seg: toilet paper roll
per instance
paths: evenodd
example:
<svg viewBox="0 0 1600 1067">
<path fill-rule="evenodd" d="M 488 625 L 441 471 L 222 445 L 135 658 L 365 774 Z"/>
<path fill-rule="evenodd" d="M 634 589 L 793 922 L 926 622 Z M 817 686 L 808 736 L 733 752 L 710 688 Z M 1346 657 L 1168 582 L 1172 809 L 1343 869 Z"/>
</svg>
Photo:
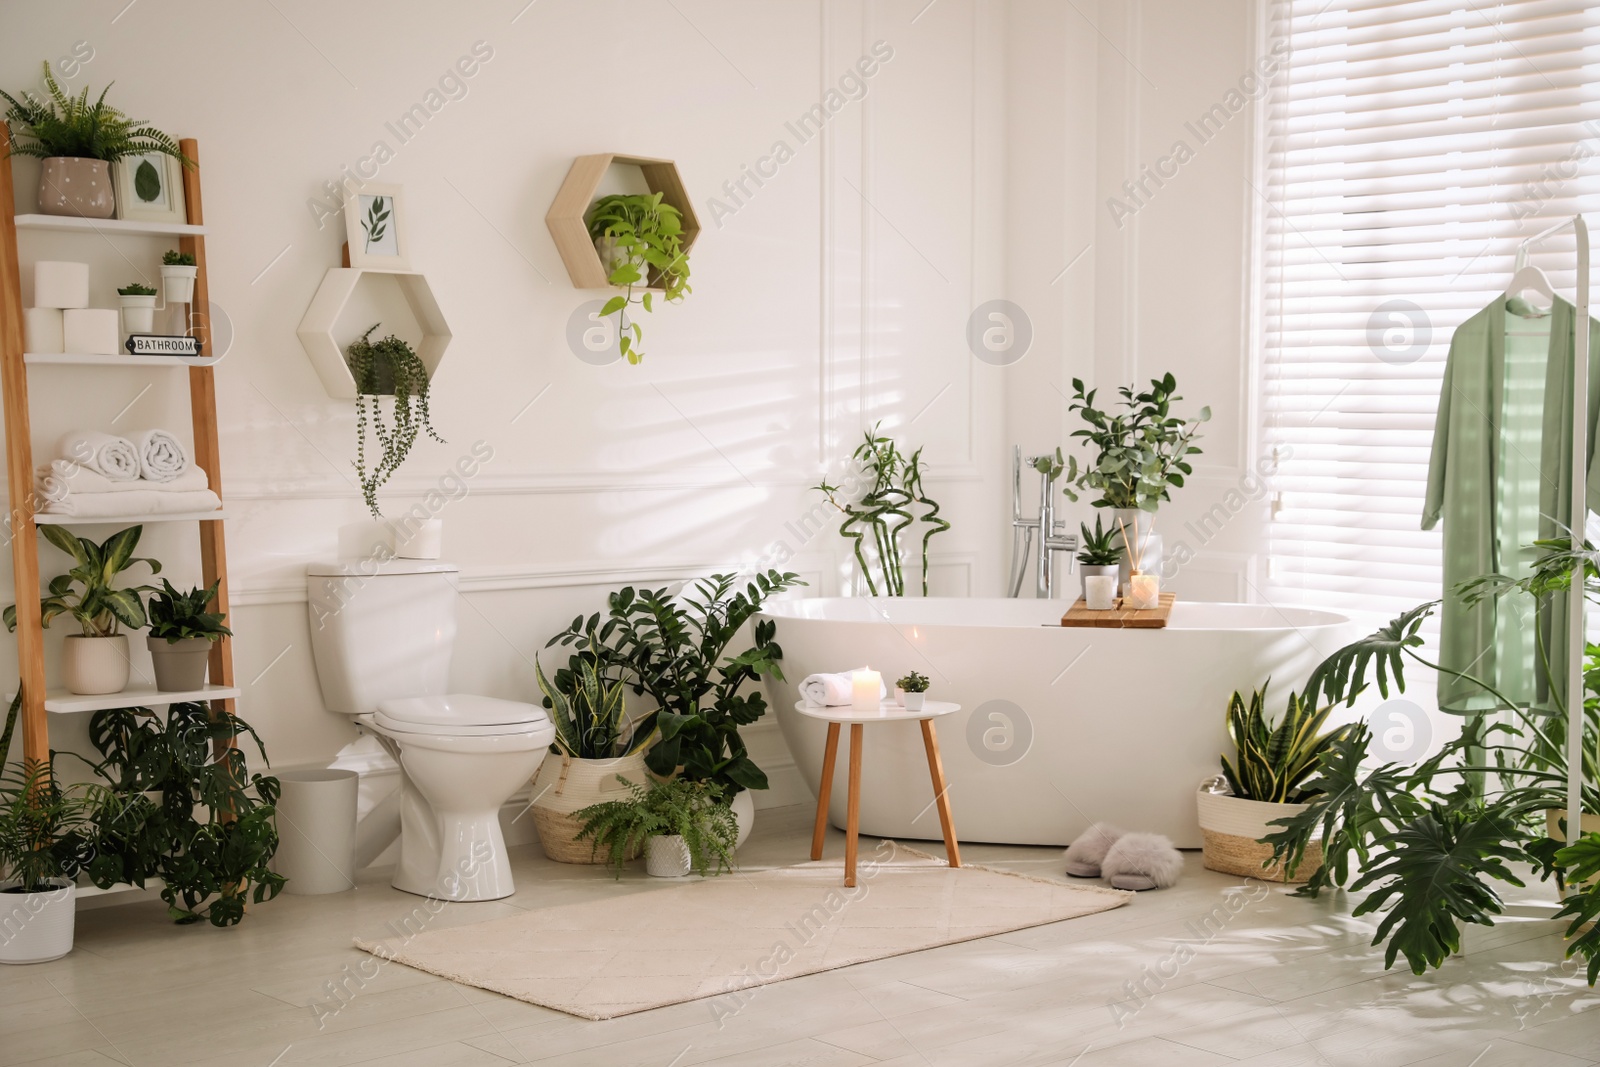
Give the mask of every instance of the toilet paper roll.
<svg viewBox="0 0 1600 1067">
<path fill-rule="evenodd" d="M 37 261 L 34 265 L 34 306 L 40 308 L 71 309 L 82 309 L 89 307 L 89 268 L 87 263 L 63 261 Z"/>
<path fill-rule="evenodd" d="M 64 353 L 63 311 L 56 308 L 37 307 L 24 309 L 24 350 L 31 353 Z"/>
<path fill-rule="evenodd" d="M 102 355 L 114 355 L 118 353 L 120 339 L 119 314 L 115 309 L 81 308 L 63 310 L 63 344 L 65 352 Z"/>
</svg>

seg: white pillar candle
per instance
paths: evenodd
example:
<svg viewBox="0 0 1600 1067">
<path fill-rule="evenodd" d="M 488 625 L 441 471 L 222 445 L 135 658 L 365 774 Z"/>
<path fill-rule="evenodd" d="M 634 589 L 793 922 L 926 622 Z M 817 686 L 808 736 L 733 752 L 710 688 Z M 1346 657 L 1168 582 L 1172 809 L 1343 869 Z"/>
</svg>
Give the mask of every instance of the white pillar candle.
<svg viewBox="0 0 1600 1067">
<path fill-rule="evenodd" d="M 1159 607 L 1159 578 L 1153 574 L 1132 574 L 1130 580 L 1129 607 L 1138 610 L 1153 609 Z"/>
<path fill-rule="evenodd" d="M 852 676 L 852 707 L 858 710 L 878 710 L 882 699 L 882 685 L 880 672 L 864 669 L 855 671 Z"/>
<path fill-rule="evenodd" d="M 1111 610 L 1114 606 L 1117 579 L 1115 575 L 1090 575 L 1085 577 L 1085 599 L 1087 609 L 1096 611 Z"/>
</svg>

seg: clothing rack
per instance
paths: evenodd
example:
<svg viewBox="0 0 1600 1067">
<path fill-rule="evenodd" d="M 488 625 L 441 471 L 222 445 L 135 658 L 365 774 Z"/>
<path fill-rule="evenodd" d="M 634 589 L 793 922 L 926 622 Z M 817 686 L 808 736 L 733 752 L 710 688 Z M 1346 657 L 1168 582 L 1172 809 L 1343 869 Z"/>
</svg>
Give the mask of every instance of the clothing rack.
<svg viewBox="0 0 1600 1067">
<path fill-rule="evenodd" d="M 1575 234 L 1577 262 L 1572 421 L 1571 541 L 1574 551 L 1580 551 L 1585 541 L 1588 472 L 1587 411 L 1590 335 L 1590 250 L 1588 228 L 1582 215 L 1576 215 L 1520 242 L 1515 269 L 1523 267 L 1531 248 L 1570 229 Z M 1584 710 L 1585 594 L 1586 564 L 1581 564 L 1569 594 L 1569 652 L 1567 692 L 1567 842 L 1575 841 L 1581 830 L 1581 795 Z"/>
</svg>

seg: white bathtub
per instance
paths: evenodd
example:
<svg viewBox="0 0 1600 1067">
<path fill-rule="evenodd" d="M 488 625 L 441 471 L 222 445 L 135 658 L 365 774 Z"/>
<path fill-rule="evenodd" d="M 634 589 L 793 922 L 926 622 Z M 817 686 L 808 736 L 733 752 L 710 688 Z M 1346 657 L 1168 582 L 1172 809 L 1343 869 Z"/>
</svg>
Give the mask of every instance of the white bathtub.
<svg viewBox="0 0 1600 1067">
<path fill-rule="evenodd" d="M 959 840 L 1065 846 L 1093 821 L 1109 820 L 1128 829 L 1164 833 L 1180 847 L 1200 847 L 1194 796 L 1197 783 L 1219 771 L 1218 757 L 1228 746 L 1223 716 L 1230 694 L 1274 679 L 1268 701 L 1276 708 L 1328 653 L 1360 636 L 1347 617 L 1329 612 L 1262 605 L 1179 603 L 1163 630 L 1061 628 L 1062 602 L 1025 599 L 819 598 L 769 604 L 762 616 L 775 620 L 786 682 L 767 680 L 767 693 L 797 766 L 814 791 L 819 783 L 826 724 L 795 712 L 799 681 L 809 673 L 870 666 L 888 682 L 914 669 L 931 678 L 930 698 L 960 703 L 962 711 L 936 720 Z M 940 831 L 918 726 L 910 722 L 865 726 L 860 830 L 871 835 L 938 840 Z M 844 731 L 830 810 L 832 823 L 844 826 L 848 731 Z"/>
</svg>

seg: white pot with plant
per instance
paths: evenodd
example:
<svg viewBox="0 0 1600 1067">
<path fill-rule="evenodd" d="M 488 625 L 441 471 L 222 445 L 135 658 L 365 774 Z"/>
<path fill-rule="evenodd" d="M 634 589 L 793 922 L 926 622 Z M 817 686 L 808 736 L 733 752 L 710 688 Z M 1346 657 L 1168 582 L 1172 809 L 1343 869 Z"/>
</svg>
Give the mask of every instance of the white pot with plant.
<svg viewBox="0 0 1600 1067">
<path fill-rule="evenodd" d="M 625 683 L 617 677 L 616 665 L 607 661 L 602 645 L 595 643 L 571 657 L 567 667 L 557 670 L 553 681 L 546 676 L 536 656 L 536 678 L 557 734 L 553 747 L 558 758 L 544 760 L 534 780 L 532 811 L 541 847 L 548 859 L 568 863 L 605 863 L 592 840 L 578 840 L 582 824 L 573 813 L 606 801 L 628 796 L 628 782 L 646 780 L 645 752 L 658 736 L 653 731 L 636 735 L 625 712 Z"/>
<path fill-rule="evenodd" d="M 133 556 L 143 529 L 138 525 L 119 531 L 100 544 L 73 535 L 62 525 L 46 524 L 38 528 L 47 541 L 73 558 L 75 565 L 67 574 L 55 576 L 40 603 L 42 625 L 46 627 L 58 615 L 68 614 L 82 626 L 83 634 L 66 637 L 63 658 L 64 683 L 70 692 L 80 695 L 99 695 L 118 692 L 127 687 L 130 660 L 127 637 L 118 631 L 120 626 L 135 630 L 146 626 L 146 614 L 140 594 L 158 591 L 153 586 L 115 587 L 111 584 L 119 573 L 141 562 L 148 564 L 153 574 L 161 571 L 159 561 Z M 15 605 L 4 608 L 4 620 L 9 630 L 16 629 Z"/>
<path fill-rule="evenodd" d="M 92 809 L 91 798 L 109 795 L 103 786 L 63 785 L 55 782 L 48 763 L 25 773 L 15 767 L 0 781 L 0 865 L 7 873 L 7 880 L 0 883 L 0 964 L 25 964 L 46 962 L 66 956 L 73 948 L 76 886 L 51 846 L 62 837 L 76 831 L 88 832 Z"/>
<path fill-rule="evenodd" d="M 901 695 L 902 706 L 908 711 L 919 712 L 924 709 L 927 690 L 931 687 L 928 677 L 913 670 L 896 681 L 897 690 Z"/>
<path fill-rule="evenodd" d="M 376 323 L 348 346 L 345 355 L 355 384 L 357 456 L 355 463 L 365 502 L 375 520 L 383 518 L 375 494 L 404 461 L 422 432 L 436 442 L 444 443 L 429 421 L 429 377 L 427 367 L 409 343 L 391 334 L 375 342 L 369 339 L 381 323 Z M 370 464 L 366 453 L 369 423 L 381 454 Z M 385 398 L 390 413 L 385 417 Z"/>
<path fill-rule="evenodd" d="M 1107 529 L 1103 526 L 1101 518 L 1097 513 L 1095 526 L 1092 532 L 1086 524 L 1079 523 L 1082 537 L 1079 551 L 1076 558 L 1080 568 L 1080 596 L 1087 602 L 1089 598 L 1088 578 L 1095 576 L 1108 576 L 1114 578 L 1118 577 L 1122 554 L 1116 528 Z"/>
<path fill-rule="evenodd" d="M 11 154 L 42 159 L 38 192 L 39 210 L 46 214 L 105 219 L 115 214 L 115 198 L 109 165 L 128 156 L 156 153 L 169 155 L 192 167 L 173 138 L 136 120 L 106 102 L 104 91 L 97 97 L 86 88 L 76 96 L 68 96 L 56 82 L 49 62 L 42 64 L 48 93 L 43 101 L 25 89 L 15 97 L 0 90 L 0 96 L 9 106 L 4 116 L 10 124 L 12 137 Z"/>
<path fill-rule="evenodd" d="M 208 660 L 213 643 L 232 633 L 224 623 L 225 615 L 206 611 L 216 596 L 221 579 L 207 589 L 194 588 L 186 592 L 177 591 L 166 579 L 162 579 L 162 590 L 151 595 L 148 606 L 150 631 L 146 639 L 153 663 L 157 690 L 165 692 L 201 690 L 206 680 Z"/>
<path fill-rule="evenodd" d="M 626 862 L 641 851 L 646 855 L 648 874 L 659 877 L 681 877 L 691 873 L 716 875 L 733 869 L 738 830 L 723 787 L 712 781 L 680 778 L 664 781 L 651 781 L 646 787 L 627 780 L 628 797 L 602 802 L 574 813 L 582 825 L 579 838 L 591 842 L 619 876 Z"/>
<path fill-rule="evenodd" d="M 123 330 L 128 334 L 147 334 L 153 332 L 156 307 L 156 289 L 138 282 L 133 282 L 117 289 L 121 310 Z"/>
<path fill-rule="evenodd" d="M 644 354 L 637 346 L 642 337 L 642 326 L 629 314 L 635 302 L 650 313 L 655 294 L 674 304 L 693 290 L 688 284 L 690 270 L 683 239 L 682 216 L 678 209 L 664 202 L 662 192 L 645 195 L 616 195 L 599 198 L 592 209 L 588 229 L 611 285 L 625 290 L 604 304 L 601 316 L 618 315 L 619 351 L 632 364 L 639 363 Z M 650 273 L 656 274 L 656 290 L 649 289 Z"/>
<path fill-rule="evenodd" d="M 193 303 L 194 287 L 198 271 L 197 263 L 193 254 L 170 249 L 163 255 L 161 271 L 165 304 L 179 303 L 188 304 Z"/>
</svg>

